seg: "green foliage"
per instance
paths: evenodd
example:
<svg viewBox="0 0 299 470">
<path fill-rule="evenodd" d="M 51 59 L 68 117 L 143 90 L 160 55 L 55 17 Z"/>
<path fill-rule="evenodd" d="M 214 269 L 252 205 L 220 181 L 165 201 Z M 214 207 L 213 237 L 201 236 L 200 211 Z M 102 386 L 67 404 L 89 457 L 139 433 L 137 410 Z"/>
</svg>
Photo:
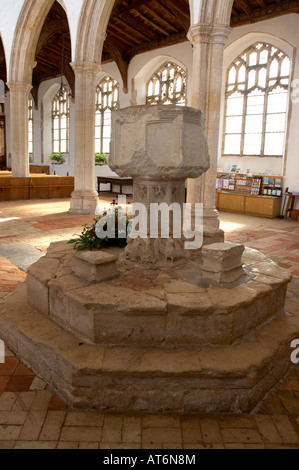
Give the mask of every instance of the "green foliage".
<svg viewBox="0 0 299 470">
<path fill-rule="evenodd" d="M 50 158 L 54 165 L 55 164 L 61 164 L 65 163 L 65 160 L 61 152 L 58 152 L 50 154 Z"/>
<path fill-rule="evenodd" d="M 102 247 L 115 246 L 124 247 L 126 244 L 126 238 L 119 238 L 120 233 L 118 229 L 118 216 L 119 210 L 116 206 L 113 211 L 106 212 L 102 215 L 94 219 L 94 223 L 90 226 L 84 224 L 82 232 L 80 235 L 73 235 L 78 237 L 67 242 L 70 244 L 74 244 L 74 250 L 80 251 L 85 249 L 89 249 L 90 251 L 94 249 L 98 249 Z M 96 234 L 96 224 L 104 218 L 105 216 L 105 221 L 103 221 L 103 229 L 106 230 L 109 218 L 111 217 L 115 218 L 115 238 L 110 238 L 107 236 L 102 239 L 98 238 Z M 131 217 L 127 215 L 126 218 L 126 233 L 129 233 L 130 227 Z"/>
<path fill-rule="evenodd" d="M 95 163 L 99 165 L 106 165 L 108 162 L 108 158 L 106 153 L 95 153 Z"/>
</svg>

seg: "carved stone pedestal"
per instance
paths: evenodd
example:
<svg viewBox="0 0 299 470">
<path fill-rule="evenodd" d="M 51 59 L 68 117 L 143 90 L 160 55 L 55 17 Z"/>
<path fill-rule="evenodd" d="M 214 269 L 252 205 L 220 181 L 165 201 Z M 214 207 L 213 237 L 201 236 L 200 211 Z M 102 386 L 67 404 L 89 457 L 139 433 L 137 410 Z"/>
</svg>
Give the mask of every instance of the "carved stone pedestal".
<svg viewBox="0 0 299 470">
<path fill-rule="evenodd" d="M 171 106 L 142 106 L 123 109 L 114 112 L 112 119 L 112 140 L 109 167 L 121 177 L 129 176 L 133 178 L 134 184 L 134 203 L 143 204 L 144 209 L 139 211 L 142 228 L 139 227 L 139 238 L 135 238 L 136 234 L 128 238 L 128 246 L 126 252 L 127 259 L 145 264 L 164 265 L 170 258 L 171 262 L 188 257 L 188 251 L 184 249 L 183 226 L 183 206 L 185 202 L 185 179 L 190 178 L 196 178 L 209 168 L 209 162 L 208 151 L 205 138 L 202 113 L 192 108 Z M 157 212 L 153 205 L 158 205 L 162 210 L 162 214 Z M 152 230 L 156 219 L 156 231 Z"/>
</svg>

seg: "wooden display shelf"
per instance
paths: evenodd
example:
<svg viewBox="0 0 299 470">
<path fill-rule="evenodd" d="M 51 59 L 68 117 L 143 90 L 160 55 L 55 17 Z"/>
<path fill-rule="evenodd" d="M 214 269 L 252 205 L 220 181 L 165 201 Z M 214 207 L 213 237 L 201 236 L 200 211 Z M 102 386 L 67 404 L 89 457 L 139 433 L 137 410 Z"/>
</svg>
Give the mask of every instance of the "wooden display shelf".
<svg viewBox="0 0 299 470">
<path fill-rule="evenodd" d="M 262 175 L 243 173 L 231 173 L 217 172 L 216 208 L 220 210 L 236 212 L 258 216 L 262 216 L 272 218 L 279 216 L 281 208 L 283 178 L 280 176 Z"/>
<path fill-rule="evenodd" d="M 260 216 L 272 218 L 278 217 L 280 215 L 281 205 L 281 198 L 277 197 L 265 196 L 261 196 L 248 194 L 248 195 L 233 193 L 228 193 L 220 191 L 216 200 L 216 208 L 219 210 L 225 211 L 242 213 L 250 215 Z"/>
<path fill-rule="evenodd" d="M 232 193 L 237 193 L 247 195 L 265 195 L 275 197 L 282 197 L 283 189 L 283 176 L 250 174 L 246 173 L 222 172 L 217 172 L 217 189 Z"/>
</svg>

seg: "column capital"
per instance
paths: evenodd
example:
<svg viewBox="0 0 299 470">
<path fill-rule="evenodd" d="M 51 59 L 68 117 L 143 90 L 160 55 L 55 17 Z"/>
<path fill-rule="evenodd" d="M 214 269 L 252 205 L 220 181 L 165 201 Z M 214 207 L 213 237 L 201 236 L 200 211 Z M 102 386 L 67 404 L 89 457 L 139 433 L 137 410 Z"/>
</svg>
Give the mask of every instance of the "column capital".
<svg viewBox="0 0 299 470">
<path fill-rule="evenodd" d="M 101 70 L 101 65 L 97 63 L 93 62 L 71 62 L 70 64 L 75 74 L 78 73 L 83 73 L 94 74 L 94 75 L 98 74 Z"/>
<path fill-rule="evenodd" d="M 211 39 L 213 44 L 219 44 L 225 46 L 225 45 L 230 34 L 232 30 L 233 29 L 226 25 L 222 25 L 215 24 L 213 27 L 211 34 Z"/>
<path fill-rule="evenodd" d="M 203 24 L 198 24 L 190 27 L 187 36 L 189 40 L 193 46 L 197 44 L 203 43 L 205 44 L 216 43 L 225 45 L 228 37 L 232 29 L 229 26 L 220 24 L 211 24 L 201 23 Z"/>
<path fill-rule="evenodd" d="M 6 83 L 10 90 L 10 91 L 14 92 L 18 92 L 18 91 L 26 93 L 28 93 L 31 91 L 32 87 L 32 85 L 28 83 L 22 82 L 8 82 Z"/>
<path fill-rule="evenodd" d="M 201 43 L 209 44 L 210 40 L 210 36 L 212 31 L 212 26 L 211 24 L 207 24 L 201 23 L 203 24 L 198 24 L 190 27 L 190 28 L 187 34 L 187 37 L 191 44 L 194 46 Z"/>
</svg>

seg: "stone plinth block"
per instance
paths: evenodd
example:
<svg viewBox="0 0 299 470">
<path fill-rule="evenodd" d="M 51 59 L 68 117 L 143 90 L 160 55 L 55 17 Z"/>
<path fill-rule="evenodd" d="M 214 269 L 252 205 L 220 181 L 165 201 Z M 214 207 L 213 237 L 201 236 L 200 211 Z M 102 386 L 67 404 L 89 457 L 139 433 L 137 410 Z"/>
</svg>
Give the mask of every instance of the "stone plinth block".
<svg viewBox="0 0 299 470">
<path fill-rule="evenodd" d="M 72 265 L 72 270 L 75 275 L 91 283 L 105 281 L 114 279 L 118 276 L 118 272 L 115 265 L 117 258 L 116 256 L 100 251 L 86 251 L 82 252 L 75 253 L 73 260 Z"/>
<path fill-rule="evenodd" d="M 203 230 L 203 246 L 218 243 L 224 243 L 224 231 L 215 227 L 204 225 Z"/>
<path fill-rule="evenodd" d="M 242 262 L 241 258 L 245 248 L 241 245 L 229 243 L 216 243 L 202 247 L 202 272 L 204 278 L 220 283 L 232 283 L 241 277 L 244 273 L 242 266 Z"/>
<path fill-rule="evenodd" d="M 208 148 L 204 131 L 204 121 L 201 111 L 193 108 L 170 105 L 168 106 L 141 106 L 125 108 L 112 112 L 112 137 L 109 164 L 110 168 L 120 176 L 129 176 L 133 178 L 142 178 L 164 180 L 174 180 L 198 177 L 209 168 Z"/>
<path fill-rule="evenodd" d="M 32 265 L 30 267 L 28 270 L 28 304 L 32 307 L 36 309 L 41 313 L 48 316 L 49 310 L 49 289 L 48 284 L 51 279 L 55 277 L 57 271 L 60 265 L 60 260 L 55 258 L 50 259 L 50 258 L 43 257 Z"/>
</svg>

